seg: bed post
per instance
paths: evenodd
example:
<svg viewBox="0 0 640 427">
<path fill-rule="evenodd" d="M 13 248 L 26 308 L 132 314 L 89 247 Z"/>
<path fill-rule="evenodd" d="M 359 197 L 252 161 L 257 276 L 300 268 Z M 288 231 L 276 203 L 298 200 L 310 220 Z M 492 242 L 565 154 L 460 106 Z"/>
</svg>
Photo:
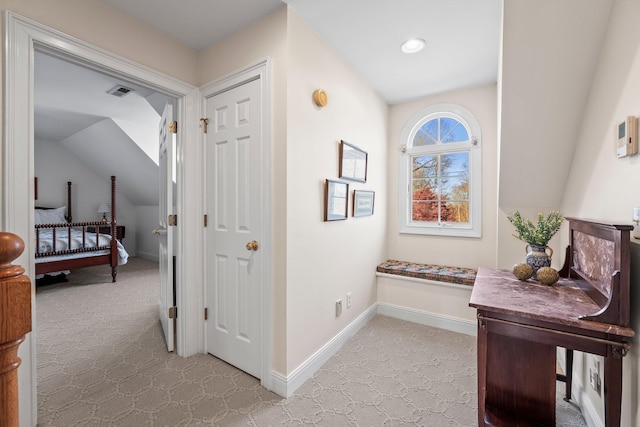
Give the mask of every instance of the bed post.
<svg viewBox="0 0 640 427">
<path fill-rule="evenodd" d="M 112 278 L 112 282 L 116 282 L 118 260 L 117 245 L 117 231 L 116 208 L 116 177 L 111 175 L 111 260 Z"/>
<path fill-rule="evenodd" d="M 68 223 L 71 223 L 72 221 L 72 185 L 71 181 L 67 181 L 67 211 L 66 218 Z"/>
</svg>

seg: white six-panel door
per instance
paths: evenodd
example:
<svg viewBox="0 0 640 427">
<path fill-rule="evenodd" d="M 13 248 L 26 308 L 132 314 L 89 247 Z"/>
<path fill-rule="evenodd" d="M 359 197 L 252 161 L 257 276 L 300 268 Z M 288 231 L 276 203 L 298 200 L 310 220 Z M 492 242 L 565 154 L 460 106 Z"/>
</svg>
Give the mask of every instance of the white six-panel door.
<svg viewBox="0 0 640 427">
<path fill-rule="evenodd" d="M 209 314 L 207 324 L 207 351 L 252 375 L 260 378 L 261 369 L 261 279 L 262 259 L 260 246 L 261 230 L 261 115 L 260 80 L 254 80 L 206 99 L 206 113 L 208 120 L 208 130 L 206 134 L 206 182 L 208 225 L 206 229 L 207 263 L 207 305 Z"/>
</svg>

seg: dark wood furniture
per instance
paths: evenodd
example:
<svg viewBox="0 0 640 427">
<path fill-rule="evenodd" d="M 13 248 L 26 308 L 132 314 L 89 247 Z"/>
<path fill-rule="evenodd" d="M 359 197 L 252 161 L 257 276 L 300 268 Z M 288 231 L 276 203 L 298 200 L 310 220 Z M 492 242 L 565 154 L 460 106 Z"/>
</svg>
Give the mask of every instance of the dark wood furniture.
<svg viewBox="0 0 640 427">
<path fill-rule="evenodd" d="M 24 340 L 27 333 L 31 331 L 31 282 L 29 277 L 23 275 L 24 270 L 21 266 L 11 265 L 13 261 L 21 255 L 24 249 L 24 242 L 20 237 L 12 233 L 0 232 L 0 426 L 7 427 L 19 427 L 18 368 L 22 361 L 18 356 L 18 347 Z"/>
<path fill-rule="evenodd" d="M 107 264 L 111 266 L 112 283 L 116 281 L 118 261 L 116 207 L 116 177 L 111 175 L 111 219 L 107 226 L 111 238 L 108 246 L 87 247 L 83 244 L 81 248 L 68 250 L 56 250 L 54 237 L 53 250 L 46 252 L 40 252 L 40 229 L 53 229 L 55 233 L 59 233 L 71 240 L 72 229 L 79 229 L 82 233 L 82 242 L 89 233 L 88 227 L 102 227 L 106 225 L 100 221 L 84 222 L 72 222 L 71 210 L 72 202 L 71 182 L 67 182 L 67 223 L 59 224 L 41 224 L 35 225 L 36 244 L 35 248 L 36 266 L 35 264 L 36 274 L 41 274 Z M 69 258 L 59 259 L 60 255 L 69 255 Z M 48 261 L 46 260 L 56 256 L 55 260 Z M 106 252 L 98 255 L 97 252 Z M 37 186 L 35 194 L 37 195 Z"/>
<path fill-rule="evenodd" d="M 477 308 L 478 328 L 478 426 L 555 426 L 556 347 L 563 347 L 570 351 L 576 350 L 604 356 L 604 379 L 605 425 L 611 427 L 620 425 L 622 381 L 622 357 L 627 354 L 634 331 L 629 327 L 630 255 L 630 225 L 615 225 L 569 217 L 570 240 L 565 266 L 561 271 L 562 277 L 555 285 L 547 286 L 533 280 L 519 281 L 510 271 L 479 268 L 469 306 Z"/>
<path fill-rule="evenodd" d="M 87 226 L 87 232 L 96 233 L 96 227 L 99 234 L 111 234 L 111 226 L 107 225 L 102 225 L 98 226 Z M 122 225 L 116 225 L 116 236 L 117 240 L 122 241 L 125 237 L 126 228 Z"/>
</svg>

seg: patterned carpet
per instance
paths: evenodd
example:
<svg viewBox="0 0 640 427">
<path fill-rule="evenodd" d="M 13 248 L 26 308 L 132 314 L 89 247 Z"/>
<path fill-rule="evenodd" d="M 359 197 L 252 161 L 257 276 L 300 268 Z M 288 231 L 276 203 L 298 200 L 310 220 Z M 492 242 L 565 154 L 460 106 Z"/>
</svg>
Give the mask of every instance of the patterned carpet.
<svg viewBox="0 0 640 427">
<path fill-rule="evenodd" d="M 182 358 L 166 351 L 157 314 L 158 264 L 133 257 L 129 263 L 119 269 L 118 282 L 112 285 L 108 266 L 73 271 L 68 282 L 38 287 L 36 299 L 38 336 L 38 426 L 286 426 L 301 425 L 334 426 L 475 426 L 477 413 L 475 354 L 475 338 L 382 316 L 375 317 L 289 399 L 284 399 L 262 388 L 256 379 L 211 356 L 204 355 Z M 558 399 L 558 426 L 586 426 L 582 417 L 572 405 Z"/>
</svg>

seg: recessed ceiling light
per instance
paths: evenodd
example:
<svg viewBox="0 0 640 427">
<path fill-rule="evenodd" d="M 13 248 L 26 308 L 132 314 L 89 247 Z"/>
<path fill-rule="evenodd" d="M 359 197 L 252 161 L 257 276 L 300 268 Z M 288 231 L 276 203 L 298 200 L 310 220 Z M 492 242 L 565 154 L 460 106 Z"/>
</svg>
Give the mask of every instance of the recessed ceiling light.
<svg viewBox="0 0 640 427">
<path fill-rule="evenodd" d="M 409 54 L 419 52 L 425 47 L 426 43 L 424 39 L 417 38 L 413 38 L 406 41 L 401 45 L 401 50 L 405 53 Z"/>
</svg>

